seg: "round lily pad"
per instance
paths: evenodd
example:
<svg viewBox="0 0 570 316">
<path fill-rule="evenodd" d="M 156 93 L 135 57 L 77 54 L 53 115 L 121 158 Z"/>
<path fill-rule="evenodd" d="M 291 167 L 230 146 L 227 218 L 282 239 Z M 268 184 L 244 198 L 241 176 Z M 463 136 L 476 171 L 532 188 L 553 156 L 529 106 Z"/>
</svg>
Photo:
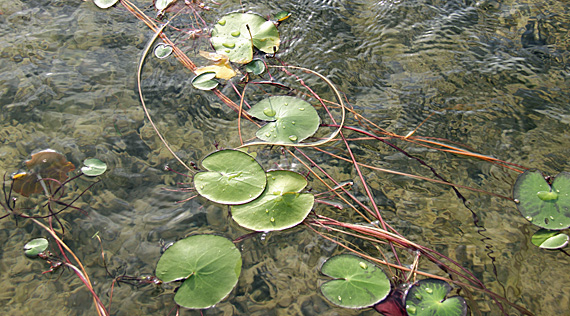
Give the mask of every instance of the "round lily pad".
<svg viewBox="0 0 570 316">
<path fill-rule="evenodd" d="M 418 316 L 430 316 L 434 315 L 443 316 L 463 316 L 467 315 L 468 308 L 464 299 L 460 296 L 446 297 L 452 288 L 447 282 L 436 279 L 426 279 L 415 282 L 407 291 L 405 298 L 406 309 L 409 315 Z"/>
<path fill-rule="evenodd" d="M 266 69 L 264 62 L 260 59 L 254 59 L 246 65 L 245 68 L 246 71 L 255 75 L 259 75 L 263 73 Z"/>
<path fill-rule="evenodd" d="M 106 171 L 107 167 L 106 163 L 96 158 L 92 158 L 84 160 L 84 165 L 81 169 L 81 170 L 85 175 L 90 176 L 98 176 L 102 174 Z"/>
<path fill-rule="evenodd" d="M 93 0 L 94 4 L 100 8 L 105 9 L 106 9 L 112 6 L 118 2 L 120 0 Z"/>
<path fill-rule="evenodd" d="M 172 51 L 173 53 L 173 48 L 171 45 L 163 43 L 159 43 L 161 44 L 156 45 L 154 51 L 155 56 L 160 59 L 162 59 L 166 58 L 171 55 Z"/>
<path fill-rule="evenodd" d="M 531 242 L 536 246 L 545 249 L 559 249 L 564 247 L 568 245 L 569 240 L 569 236 L 558 231 L 553 231 L 544 229 L 540 229 L 532 235 Z"/>
<path fill-rule="evenodd" d="M 385 273 L 374 264 L 357 256 L 345 254 L 336 256 L 330 258 L 322 265 L 321 272 L 326 275 L 335 279 L 321 284 L 321 291 L 325 297 L 334 304 L 346 308 L 364 308 L 378 303 L 386 298 L 389 294 L 391 290 L 391 285 L 389 280 Z"/>
<path fill-rule="evenodd" d="M 181 280 L 185 280 L 177 291 L 174 300 L 178 305 L 192 309 L 202 309 L 211 307 L 219 302 L 229 294 L 237 283 L 241 270 L 242 261 L 240 252 L 230 240 L 219 236 L 211 235 L 194 235 L 176 242 L 163 253 L 156 267 L 156 276 L 165 283 Z"/>
<path fill-rule="evenodd" d="M 24 247 L 24 251 L 25 255 L 31 258 L 35 258 L 36 257 L 47 249 L 48 245 L 49 244 L 47 239 L 43 238 L 35 238 L 37 239 L 33 239 L 27 243 Z"/>
<path fill-rule="evenodd" d="M 263 193 L 255 200 L 249 203 L 240 205 L 232 206 L 231 211 L 232 217 L 240 226 L 257 231 L 270 231 L 281 230 L 292 227 L 302 222 L 309 213 L 313 206 L 314 202 L 314 195 L 305 193 L 297 193 L 307 186 L 307 180 L 301 175 L 292 171 L 278 170 L 267 172 L 267 187 Z"/>
<path fill-rule="evenodd" d="M 217 76 L 215 72 L 205 72 L 198 75 L 192 79 L 192 84 L 194 88 L 201 90 L 211 90 L 217 87 L 219 83 L 215 80 L 213 79 Z"/>
<path fill-rule="evenodd" d="M 247 113 L 258 119 L 270 122 L 261 128 L 256 132 L 256 136 L 261 139 L 273 143 L 278 143 L 291 144 L 298 143 L 314 134 L 317 130 L 320 123 L 320 119 L 314 107 L 304 100 L 295 97 L 287 96 L 275 96 L 264 99 L 253 106 Z"/>
<path fill-rule="evenodd" d="M 537 170 L 531 170 L 523 173 L 517 179 L 514 186 L 513 195 L 514 199 L 518 201 L 517 208 L 525 218 L 533 224 L 546 229 L 555 230 L 565 229 L 570 227 L 570 173 L 566 172 L 562 172 L 553 179 L 551 185 L 546 181 L 542 173 Z"/>
<path fill-rule="evenodd" d="M 230 13 L 221 18 L 217 23 L 213 29 L 210 40 L 217 53 L 227 55 L 232 62 L 245 64 L 252 60 L 254 47 L 266 53 L 275 53 L 279 48 L 280 40 L 278 31 L 275 25 L 261 16 L 253 13 Z"/>
<path fill-rule="evenodd" d="M 261 195 L 266 186 L 266 179 L 265 172 L 256 160 L 246 153 L 236 150 L 222 150 L 213 153 L 204 158 L 202 162 L 202 166 L 209 171 L 205 172 L 199 172 L 194 177 L 194 187 L 200 195 L 214 202 L 233 205 L 246 203 L 255 199 Z"/>
</svg>

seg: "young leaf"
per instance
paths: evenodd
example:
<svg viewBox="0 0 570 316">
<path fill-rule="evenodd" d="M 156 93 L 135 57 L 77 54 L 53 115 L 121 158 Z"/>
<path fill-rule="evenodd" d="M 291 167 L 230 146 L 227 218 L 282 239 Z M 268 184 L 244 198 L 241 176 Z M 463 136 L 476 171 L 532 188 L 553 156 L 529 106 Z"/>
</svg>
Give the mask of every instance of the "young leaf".
<svg viewBox="0 0 570 316">
<path fill-rule="evenodd" d="M 216 88 L 219 83 L 215 80 L 213 79 L 217 76 L 215 72 L 205 72 L 200 74 L 193 78 L 192 83 L 193 87 L 200 90 L 211 90 L 215 88 Z"/>
<path fill-rule="evenodd" d="M 569 240 L 569 236 L 558 231 L 553 231 L 544 229 L 540 229 L 532 235 L 531 242 L 536 246 L 545 249 L 559 249 L 564 247 L 568 245 Z"/>
<path fill-rule="evenodd" d="M 96 158 L 91 158 L 84 161 L 84 165 L 81 169 L 82 172 L 87 176 L 98 176 L 102 174 L 106 171 L 107 167 L 106 163 L 105 163 L 100 160 Z"/>
<path fill-rule="evenodd" d="M 407 290 L 405 302 L 408 315 L 419 316 L 430 316 L 434 315 L 447 316 L 466 316 L 468 309 L 465 301 L 462 297 L 457 296 L 446 298 L 452 287 L 447 282 L 436 279 L 425 279 L 416 282 Z"/>
<path fill-rule="evenodd" d="M 46 250 L 49 244 L 47 239 L 43 238 L 35 238 L 37 239 L 33 239 L 27 243 L 24 247 L 24 251 L 26 256 L 33 258 L 37 257 L 38 255 Z"/>
</svg>

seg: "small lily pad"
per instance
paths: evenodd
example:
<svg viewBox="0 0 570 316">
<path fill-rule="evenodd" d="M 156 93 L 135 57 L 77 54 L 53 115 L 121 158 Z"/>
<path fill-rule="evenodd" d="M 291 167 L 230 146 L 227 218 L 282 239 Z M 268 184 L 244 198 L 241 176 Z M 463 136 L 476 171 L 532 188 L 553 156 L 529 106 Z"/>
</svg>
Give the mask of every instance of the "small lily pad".
<svg viewBox="0 0 570 316">
<path fill-rule="evenodd" d="M 266 53 L 273 53 L 279 49 L 280 40 L 278 31 L 275 25 L 261 16 L 253 13 L 230 13 L 220 19 L 213 29 L 210 40 L 217 53 L 229 55 L 230 61 L 237 63 L 247 63 L 251 61 L 253 57 L 253 46 Z"/>
<path fill-rule="evenodd" d="M 259 120 L 271 121 L 256 132 L 256 136 L 261 139 L 272 143 L 285 144 L 293 144 L 298 143 L 314 134 L 317 130 L 320 123 L 320 119 L 314 107 L 304 100 L 295 97 L 287 96 L 274 96 L 265 99 L 254 105 L 248 112 L 248 113 Z"/>
<path fill-rule="evenodd" d="M 321 284 L 321 291 L 325 297 L 333 304 L 346 308 L 363 308 L 374 305 L 383 300 L 390 294 L 391 286 L 389 279 L 383 271 L 374 264 L 358 256 L 345 254 L 332 257 L 323 264 L 320 272 L 335 279 Z"/>
<path fill-rule="evenodd" d="M 570 173 L 566 172 L 562 172 L 552 180 L 552 185 L 549 185 L 542 173 L 537 170 L 529 170 L 520 175 L 517 179 L 514 186 L 513 195 L 514 199 L 518 201 L 517 208 L 525 218 L 533 224 L 545 229 L 556 230 L 567 229 L 570 225 Z"/>
<path fill-rule="evenodd" d="M 154 50 L 154 54 L 157 58 L 162 59 L 166 58 L 169 56 L 170 56 L 173 51 L 173 47 L 171 45 L 163 43 L 159 43 L 161 44 L 156 45 Z"/>
<path fill-rule="evenodd" d="M 96 158 L 91 158 L 84 161 L 84 165 L 81 169 L 82 172 L 87 176 L 98 176 L 102 174 L 106 171 L 107 167 L 106 163 Z"/>
<path fill-rule="evenodd" d="M 260 59 L 254 59 L 246 65 L 245 68 L 246 71 L 255 75 L 259 75 L 263 73 L 266 69 L 264 62 Z"/>
<path fill-rule="evenodd" d="M 275 15 L 274 18 L 276 21 L 281 22 L 287 19 L 291 16 L 291 13 L 286 11 L 281 11 Z"/>
<path fill-rule="evenodd" d="M 436 279 L 425 279 L 416 282 L 407 290 L 405 298 L 406 309 L 409 315 L 416 316 L 430 316 L 434 315 L 443 316 L 463 316 L 467 315 L 468 307 L 464 299 L 460 296 L 446 297 L 452 288 L 447 282 Z"/>
<path fill-rule="evenodd" d="M 49 244 L 48 240 L 44 238 L 37 238 L 28 242 L 24 247 L 24 251 L 25 255 L 31 258 L 35 258 L 36 257 L 47 249 Z"/>
<path fill-rule="evenodd" d="M 205 72 L 198 75 L 192 80 L 192 84 L 196 89 L 203 90 L 211 90 L 217 87 L 219 83 L 215 80 L 213 79 L 217 76 L 215 72 Z"/>
<path fill-rule="evenodd" d="M 202 162 L 202 166 L 209 171 L 205 172 L 199 172 L 194 177 L 194 187 L 200 195 L 214 202 L 231 205 L 247 203 L 255 199 L 261 195 L 266 186 L 266 180 L 265 171 L 253 157 L 241 151 L 235 150 L 222 150 L 213 153 L 204 158 Z"/>
<path fill-rule="evenodd" d="M 536 246 L 545 249 L 559 249 L 564 247 L 568 245 L 569 240 L 569 236 L 558 231 L 553 231 L 544 229 L 540 229 L 532 235 L 531 242 Z"/>
<path fill-rule="evenodd" d="M 301 175 L 292 171 L 280 170 L 276 171 L 271 171 L 267 173 L 267 186 L 264 192 L 255 200 L 249 203 L 240 205 L 232 206 L 231 211 L 232 217 L 240 226 L 257 231 L 273 231 L 286 229 L 294 226 L 302 222 L 309 213 L 313 206 L 314 202 L 314 195 L 305 193 L 298 193 L 308 185 L 306 179 Z"/>
<path fill-rule="evenodd" d="M 100 8 L 105 9 L 106 9 L 116 4 L 119 0 L 93 0 L 94 4 Z"/>
<path fill-rule="evenodd" d="M 177 304 L 186 308 L 195 309 L 203 309 L 211 307 L 221 301 L 230 293 L 237 283 L 241 270 L 242 262 L 240 252 L 231 241 L 223 237 L 212 235 L 194 235 L 178 241 L 165 250 L 158 262 L 156 270 L 156 276 L 165 283 L 181 280 L 185 280 L 177 291 L 174 299 Z"/>
<path fill-rule="evenodd" d="M 155 3 L 155 8 L 160 11 L 164 10 L 165 9 L 172 3 L 178 0 L 156 0 Z"/>
</svg>

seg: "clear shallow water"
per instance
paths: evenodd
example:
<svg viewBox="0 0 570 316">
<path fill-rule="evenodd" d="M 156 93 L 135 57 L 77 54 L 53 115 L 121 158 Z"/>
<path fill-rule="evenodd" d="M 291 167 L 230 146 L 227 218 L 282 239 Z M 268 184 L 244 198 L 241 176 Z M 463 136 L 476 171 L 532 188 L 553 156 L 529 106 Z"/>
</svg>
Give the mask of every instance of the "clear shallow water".
<svg viewBox="0 0 570 316">
<path fill-rule="evenodd" d="M 358 111 L 390 131 L 405 135 L 432 113 L 437 112 L 417 133 L 462 142 L 479 152 L 555 174 L 568 169 L 569 127 L 569 8 L 561 2 L 382 1 L 279 1 L 244 4 L 247 9 L 268 15 L 285 9 L 294 13 L 280 28 L 283 44 L 279 56 L 284 62 L 317 70 L 335 82 Z M 121 6 L 103 12 L 87 1 L 1 1 L 0 6 L 0 159 L 1 173 L 17 171 L 32 151 L 49 148 L 57 150 L 78 166 L 87 157 L 97 157 L 109 163 L 109 172 L 76 205 L 88 211 L 88 217 L 75 211 L 61 216 L 68 229 L 66 240 L 86 266 L 104 302 L 112 280 L 105 275 L 98 243 L 90 237 L 99 231 L 111 271 L 131 275 L 151 275 L 160 255 L 160 240 L 173 241 L 191 233 L 215 232 L 233 238 L 248 233 L 229 220 L 225 209 L 198 199 L 175 205 L 190 195 L 163 191 L 186 179 L 163 170 L 165 163 L 181 171 L 155 135 L 142 113 L 135 89 L 136 69 L 140 54 L 152 33 Z M 405 236 L 448 255 L 475 273 L 488 287 L 540 315 L 562 315 L 570 309 L 570 294 L 560 290 L 568 283 L 567 258 L 563 253 L 542 251 L 530 244 L 530 235 L 536 230 L 520 216 L 513 203 L 477 193 L 462 191 L 481 220 L 489 240 L 482 242 L 469 212 L 449 188 L 397 176 L 370 172 L 365 174 L 387 219 Z M 332 307 L 318 294 L 318 267 L 323 259 L 340 251 L 303 228 L 243 241 L 244 268 L 235 292 L 206 315 L 333 315 L 360 314 L 375 315 L 372 311 L 354 312 Z M 148 59 L 143 78 L 145 96 L 161 131 L 183 159 L 196 161 L 214 149 L 213 140 L 228 148 L 238 143 L 235 114 L 210 95 L 193 91 L 189 85 L 190 73 L 172 58 L 165 60 Z M 20 248 L 30 239 L 46 233 L 25 220 L 5 219 L 0 222 L 0 287 L 0 312 L 10 315 L 26 315 L 40 311 L 60 315 L 95 314 L 89 294 L 72 272 L 41 275 L 46 263 L 25 259 Z M 483 162 L 427 150 L 405 143 L 396 143 L 436 168 L 441 175 L 457 183 L 508 195 L 517 175 Z M 139 289 L 123 286 L 114 289 L 112 311 L 116 315 L 167 314 L 173 306 L 171 289 L 161 292 L 149 287 Z M 360 142 L 357 151 L 363 162 L 430 177 L 428 169 L 377 142 Z M 339 180 L 353 180 L 357 177 L 347 165 L 320 157 Z M 224 2 L 201 14 L 209 24 L 223 13 L 239 9 L 238 2 Z M 488 298 L 475 296 L 482 314 L 497 315 L 498 311 Z M 263 151 L 267 168 L 279 162 L 278 153 Z M 187 47 L 189 55 L 206 46 L 199 41 Z M 496 278 L 487 247 L 491 247 L 498 272 Z M 80 179 L 73 188 L 85 188 L 89 182 Z M 439 272 L 426 264 L 425 271 Z M 185 315 L 199 314 L 184 310 Z"/>
</svg>

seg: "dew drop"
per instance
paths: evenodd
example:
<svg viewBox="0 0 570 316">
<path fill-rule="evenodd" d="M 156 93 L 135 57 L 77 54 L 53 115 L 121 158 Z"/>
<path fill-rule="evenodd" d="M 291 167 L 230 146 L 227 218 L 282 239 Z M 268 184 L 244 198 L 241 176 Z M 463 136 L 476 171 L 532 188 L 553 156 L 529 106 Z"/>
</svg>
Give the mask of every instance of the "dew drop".
<svg viewBox="0 0 570 316">
<path fill-rule="evenodd" d="M 361 268 L 366 270 L 368 267 L 368 265 L 364 262 L 359 262 L 359 264 Z"/>
<path fill-rule="evenodd" d="M 230 50 L 228 49 L 225 50 L 226 53 L 230 53 Z"/>
<path fill-rule="evenodd" d="M 236 30 L 230 33 L 232 36 L 236 37 L 240 35 L 240 31 L 238 30 Z"/>
<path fill-rule="evenodd" d="M 342 300 L 341 296 L 339 296 L 337 297 L 339 301 L 343 301 Z"/>
<path fill-rule="evenodd" d="M 419 293 L 415 293 L 415 298 L 419 300 L 420 300 L 424 297 Z"/>
<path fill-rule="evenodd" d="M 249 194 L 250 199 L 252 196 L 252 194 Z"/>
<path fill-rule="evenodd" d="M 233 48 L 235 47 L 235 43 L 223 43 L 222 45 L 227 48 Z"/>
<path fill-rule="evenodd" d="M 428 287 L 426 288 L 425 289 L 426 293 L 431 294 L 433 293 L 433 289 L 432 289 Z"/>
<path fill-rule="evenodd" d="M 275 220 L 274 217 L 271 217 L 270 220 L 272 222 L 276 221 Z"/>
<path fill-rule="evenodd" d="M 532 221 L 534 219 L 530 216 L 526 216 L 525 218 L 529 221 Z"/>
<path fill-rule="evenodd" d="M 203 189 L 204 187 L 204 185 L 202 185 L 201 184 L 200 189 Z"/>
<path fill-rule="evenodd" d="M 226 24 L 226 20 L 224 19 L 222 19 L 218 21 L 218 25 L 219 24 L 223 26 Z"/>
<path fill-rule="evenodd" d="M 290 137 L 289 135 L 289 139 L 292 141 L 295 141 L 299 138 L 295 135 L 291 135 Z"/>
<path fill-rule="evenodd" d="M 407 305 L 406 306 L 406 310 L 408 313 L 409 314 L 415 314 L 417 309 L 416 308 L 415 306 Z"/>
<path fill-rule="evenodd" d="M 276 112 L 271 108 L 265 108 L 263 111 L 263 113 L 267 116 L 271 116 L 269 117 L 275 116 Z"/>
<path fill-rule="evenodd" d="M 288 106 L 288 103 L 285 103 L 282 105 L 287 106 Z"/>
<path fill-rule="evenodd" d="M 267 213 L 269 213 L 269 210 L 267 209 L 264 211 Z"/>
<path fill-rule="evenodd" d="M 304 111 L 305 109 L 306 108 L 302 107 L 298 109 L 301 111 Z"/>
<path fill-rule="evenodd" d="M 550 219 L 553 220 L 554 220 L 554 217 L 553 216 L 549 216 Z"/>
<path fill-rule="evenodd" d="M 517 199 L 514 199 L 514 201 L 517 205 L 518 204 L 521 202 Z"/>
<path fill-rule="evenodd" d="M 292 121 L 291 124 L 294 125 L 297 123 L 294 121 Z"/>
<path fill-rule="evenodd" d="M 265 134 L 266 137 L 270 137 L 271 135 L 269 132 Z"/>
</svg>

